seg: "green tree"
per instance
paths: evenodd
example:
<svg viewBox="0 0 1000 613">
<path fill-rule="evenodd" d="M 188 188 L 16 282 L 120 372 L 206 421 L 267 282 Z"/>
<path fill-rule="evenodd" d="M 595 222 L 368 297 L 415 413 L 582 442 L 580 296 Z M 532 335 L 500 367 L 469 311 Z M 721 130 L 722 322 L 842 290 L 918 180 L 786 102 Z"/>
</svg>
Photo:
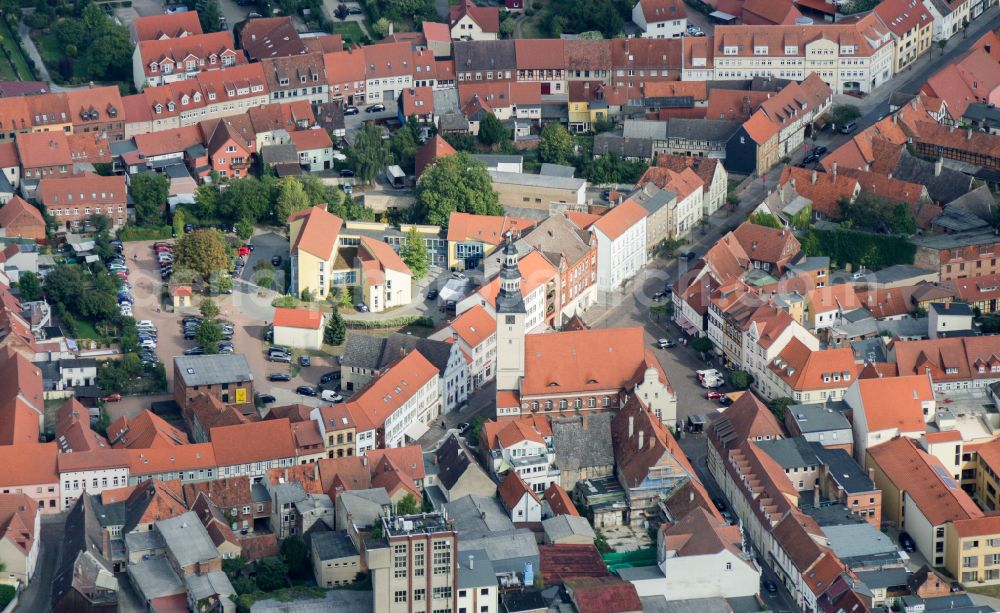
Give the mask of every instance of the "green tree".
<svg viewBox="0 0 1000 613">
<path fill-rule="evenodd" d="M 199 185 L 196 190 L 192 212 L 200 219 L 214 219 L 218 217 L 222 196 L 217 184 L 218 183 L 212 182 Z"/>
<path fill-rule="evenodd" d="M 760 211 L 752 214 L 748 219 L 751 223 L 756 225 L 779 229 L 783 227 L 780 221 L 773 215 L 764 211 Z"/>
<path fill-rule="evenodd" d="M 900 202 L 893 206 L 890 215 L 889 224 L 894 234 L 910 235 L 916 232 L 917 228 L 917 223 L 907 203 Z"/>
<path fill-rule="evenodd" d="M 97 382 L 98 386 L 104 394 L 119 393 L 126 389 L 128 382 L 128 376 L 125 370 L 116 362 L 112 360 L 108 360 L 101 363 L 101 367 L 98 369 Z"/>
<path fill-rule="evenodd" d="M 335 307 L 332 311 L 324 329 L 324 343 L 331 345 L 338 346 L 344 343 L 346 336 L 346 326 L 344 321 L 338 310 Z"/>
<path fill-rule="evenodd" d="M 376 33 L 382 38 L 386 37 L 388 34 L 390 24 L 389 20 L 384 17 L 378 19 L 372 27 L 375 33 Z"/>
<path fill-rule="evenodd" d="M 287 569 L 283 561 L 275 558 L 264 558 L 258 562 L 256 578 L 257 585 L 260 590 L 266 592 L 278 590 L 288 585 L 287 576 Z"/>
<path fill-rule="evenodd" d="M 407 493 L 396 505 L 395 515 L 412 515 L 418 513 L 420 509 L 420 505 L 415 496 L 411 493 Z"/>
<path fill-rule="evenodd" d="M 595 535 L 594 544 L 599 553 L 602 554 L 610 553 L 613 551 L 608 542 L 605 536 L 601 530 L 595 529 Z"/>
<path fill-rule="evenodd" d="M 407 174 L 413 174 L 415 167 L 415 158 L 417 150 L 417 145 L 415 137 L 409 122 L 394 133 L 390 141 L 390 147 L 396 164 L 400 166 Z"/>
<path fill-rule="evenodd" d="M 280 550 L 281 556 L 288 570 L 290 576 L 298 578 L 306 577 L 309 573 L 309 564 L 307 548 L 303 540 L 297 535 L 292 535 L 285 539 L 282 543 Z"/>
<path fill-rule="evenodd" d="M 276 207 L 276 217 L 279 222 L 286 222 L 290 216 L 309 207 L 310 203 L 307 195 L 303 188 L 302 184 L 294 177 L 288 177 L 281 179 L 278 183 L 278 194 L 275 205 Z"/>
<path fill-rule="evenodd" d="M 794 400 L 787 397 L 780 397 L 772 400 L 768 403 L 768 406 L 771 411 L 780 422 L 783 421 L 786 410 L 789 406 L 794 404 Z"/>
<path fill-rule="evenodd" d="M 178 237 L 183 236 L 185 223 L 185 214 L 183 209 L 177 208 L 174 212 L 172 218 L 173 233 Z"/>
<path fill-rule="evenodd" d="M 411 210 L 411 219 L 416 222 L 447 227 L 450 214 L 455 211 L 480 215 L 503 215 L 503 208 L 499 205 L 498 194 L 492 189 L 492 182 L 484 164 L 467 153 L 460 152 L 442 159 L 423 172 L 417 190 L 417 203 Z"/>
<path fill-rule="evenodd" d="M 490 146 L 499 144 L 510 139 L 509 131 L 495 115 L 491 112 L 486 115 L 479 124 L 478 139 L 485 145 Z"/>
<path fill-rule="evenodd" d="M 207 298 L 200 303 L 199 310 L 202 315 L 205 319 L 213 320 L 217 318 L 220 312 L 219 307 L 215 301 L 209 298 Z"/>
<path fill-rule="evenodd" d="M 844 125 L 861 117 L 861 111 L 857 106 L 850 104 L 839 104 L 833 106 L 830 111 L 830 122 L 839 128 Z"/>
<path fill-rule="evenodd" d="M 222 331 L 217 322 L 213 320 L 206 320 L 198 325 L 195 331 L 195 339 L 199 345 L 203 347 L 205 354 L 214 354 L 218 352 L 218 344 L 223 338 Z"/>
<path fill-rule="evenodd" d="M 470 426 L 466 436 L 470 444 L 478 446 L 482 432 L 483 427 L 486 421 L 485 417 L 481 415 L 476 415 L 469 422 Z"/>
<path fill-rule="evenodd" d="M 421 279 L 427 274 L 429 267 L 429 260 L 427 250 L 424 244 L 423 238 L 414 226 L 407 233 L 404 243 L 400 246 L 400 257 L 410 270 L 414 279 Z"/>
<path fill-rule="evenodd" d="M 229 181 L 226 188 L 221 197 L 219 213 L 222 217 L 234 223 L 243 219 L 253 222 L 257 222 L 265 218 L 271 211 L 272 196 L 271 185 L 265 180 L 260 180 L 254 177 L 245 177 Z M 284 224 L 284 219 L 280 220 Z"/>
<path fill-rule="evenodd" d="M 219 31 L 220 27 L 220 18 L 222 15 L 218 0 L 200 0 L 197 7 L 199 18 L 203 32 L 210 33 Z"/>
<path fill-rule="evenodd" d="M 357 134 L 354 144 L 349 147 L 347 151 L 348 164 L 354 169 L 357 178 L 370 185 L 379 172 L 387 166 L 391 164 L 392 156 L 389 146 L 383 139 L 381 128 L 371 123 L 366 123 Z"/>
<path fill-rule="evenodd" d="M 311 206 L 331 203 L 331 198 L 335 198 L 337 194 L 341 194 L 341 200 L 343 192 L 335 187 L 326 185 L 316 176 L 307 174 L 296 178 L 302 185 L 303 189 L 308 197 Z"/>
<path fill-rule="evenodd" d="M 615 154 L 601 156 L 600 158 L 587 160 L 583 165 L 583 176 L 594 183 L 635 183 L 648 167 L 644 162 L 626 160 Z"/>
<path fill-rule="evenodd" d="M 706 336 L 700 336 L 694 339 L 691 343 L 691 348 L 700 353 L 706 353 L 712 350 L 713 344 L 711 340 Z"/>
<path fill-rule="evenodd" d="M 41 284 L 37 275 L 30 271 L 25 271 L 20 274 L 17 286 L 20 293 L 21 302 L 29 302 L 37 300 L 40 296 L 41 292 Z"/>
<path fill-rule="evenodd" d="M 514 20 L 512 18 L 508 18 L 503 20 L 500 24 L 500 32 L 503 38 L 511 38 L 515 28 Z"/>
<path fill-rule="evenodd" d="M 235 224 L 235 226 L 237 235 L 241 240 L 246 241 L 252 238 L 254 228 L 253 223 L 246 219 L 242 219 Z"/>
<path fill-rule="evenodd" d="M 132 176 L 129 191 L 134 201 L 137 221 L 140 225 L 158 224 L 162 223 L 165 207 L 169 193 L 169 181 L 165 175 L 152 172 L 144 172 Z"/>
<path fill-rule="evenodd" d="M 573 138 L 563 126 L 557 122 L 548 122 L 541 131 L 539 146 L 539 156 L 542 162 L 557 164 L 568 164 L 574 148 Z"/>
<path fill-rule="evenodd" d="M 213 272 L 219 270 L 228 270 L 229 262 L 223 240 L 217 231 L 208 229 L 194 231 L 181 237 L 177 242 L 176 247 L 175 269 L 186 269 L 191 270 L 198 274 L 203 281 L 210 279 Z"/>
<path fill-rule="evenodd" d="M 78 48 L 86 43 L 88 35 L 87 30 L 83 20 L 73 18 L 61 17 L 51 27 L 53 33 L 64 49 L 71 45 Z"/>
<path fill-rule="evenodd" d="M 49 302 L 68 304 L 74 304 L 79 296 L 83 295 L 84 285 L 82 269 L 77 265 L 57 265 L 45 278 L 45 292 Z"/>
<path fill-rule="evenodd" d="M 738 390 L 747 390 L 752 384 L 755 378 L 750 374 L 741 370 L 734 370 L 729 373 L 729 381 L 730 385 Z"/>
<path fill-rule="evenodd" d="M 93 38 L 88 48 L 89 67 L 89 76 L 94 79 L 111 80 L 130 72 L 128 68 L 131 60 L 132 48 L 127 29 L 113 24 L 105 15 L 105 20 L 109 25 L 99 34 Z"/>
</svg>

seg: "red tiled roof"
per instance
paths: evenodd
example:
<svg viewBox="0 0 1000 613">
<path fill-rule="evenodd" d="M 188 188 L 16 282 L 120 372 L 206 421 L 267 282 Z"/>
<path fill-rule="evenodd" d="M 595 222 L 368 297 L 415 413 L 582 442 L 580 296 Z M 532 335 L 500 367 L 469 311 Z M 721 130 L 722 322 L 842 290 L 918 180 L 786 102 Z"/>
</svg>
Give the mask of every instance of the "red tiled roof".
<svg viewBox="0 0 1000 613">
<path fill-rule="evenodd" d="M 295 145 L 297 152 L 301 152 L 319 149 L 329 149 L 333 147 L 333 143 L 328 131 L 321 129 L 309 129 L 307 130 L 297 130 L 289 133 L 290 141 Z"/>
<path fill-rule="evenodd" d="M 171 13 L 141 17 L 136 18 L 132 25 L 138 41 L 155 40 L 163 38 L 174 38 L 190 34 L 203 34 L 198 14 L 195 10 L 181 13 Z"/>
<path fill-rule="evenodd" d="M 579 516 L 579 513 L 566 491 L 553 481 L 543 494 L 543 498 L 549 505 L 550 509 L 554 515 L 566 515 Z"/>
<path fill-rule="evenodd" d="M 337 246 L 338 237 L 343 223 L 342 219 L 328 212 L 324 206 L 315 206 L 289 216 L 289 223 L 300 219 L 304 220 L 292 247 L 293 251 L 303 250 L 317 257 L 326 260 L 331 258 Z"/>
<path fill-rule="evenodd" d="M 274 315 L 273 324 L 276 327 L 287 327 L 313 329 L 313 330 L 321 328 L 324 320 L 322 312 L 315 310 L 284 308 L 277 308 Z"/>
<path fill-rule="evenodd" d="M 922 432 L 926 430 L 922 402 L 933 401 L 934 397 L 929 376 L 924 374 L 866 379 L 859 379 L 858 384 L 868 432 L 897 429 L 902 433 Z M 901 369 L 900 374 L 906 372 Z"/>
<path fill-rule="evenodd" d="M 358 405 L 376 427 L 381 427 L 393 412 L 401 407 L 429 381 L 438 374 L 438 370 L 419 351 L 412 351 L 389 367 L 386 372 L 355 394 L 349 404 Z"/>
<path fill-rule="evenodd" d="M 467 15 L 477 24 L 478 24 L 484 33 L 488 33 L 499 34 L 499 11 L 497 7 L 481 7 L 474 4 L 470 0 L 466 0 L 450 8 L 450 22 L 453 27 L 461 19 Z"/>
<path fill-rule="evenodd" d="M 794 189 L 797 194 L 812 201 L 812 210 L 832 219 L 839 219 L 841 214 L 838 202 L 841 198 L 853 199 L 860 188 L 859 182 L 855 179 L 840 173 L 834 174 L 790 166 L 785 166 L 779 180 L 781 186 L 794 181 Z"/>
<path fill-rule="evenodd" d="M 527 232 L 537 224 L 537 220 L 510 216 L 475 215 L 475 214 L 456 212 L 450 213 L 448 227 L 448 241 L 477 241 L 497 246 L 504 242 L 508 231 L 513 233 L 515 238 Z"/>
<path fill-rule="evenodd" d="M 641 611 L 643 607 L 634 585 L 617 577 L 576 578 L 566 579 L 564 583 L 579 613 L 615 613 Z"/>
<path fill-rule="evenodd" d="M 47 207 L 73 205 L 94 205 L 123 204 L 127 201 L 127 190 L 124 176 L 119 175 L 107 176 L 102 176 L 91 174 L 86 174 L 63 178 L 44 178 L 39 182 L 37 190 L 39 200 Z"/>
<path fill-rule="evenodd" d="M 362 261 L 362 265 L 370 281 L 380 283 L 384 279 L 385 272 L 390 270 L 409 275 L 411 271 L 396 252 L 385 242 L 366 236 L 362 236 L 358 256 Z"/>
<path fill-rule="evenodd" d="M 289 420 L 279 419 L 212 428 L 210 435 L 215 456 L 219 466 L 231 466 L 296 457 L 296 448 L 292 436 Z"/>
<path fill-rule="evenodd" d="M 612 240 L 615 240 L 646 217 L 646 211 L 642 206 L 631 200 L 626 200 L 603 215 L 593 224 L 593 228 L 599 230 Z"/>
<path fill-rule="evenodd" d="M 471 347 L 475 347 L 496 333 L 496 322 L 482 306 L 476 305 L 459 316 L 448 325 L 463 341 Z"/>
<path fill-rule="evenodd" d="M 684 3 L 680 0 L 640 0 L 640 4 L 645 20 L 649 24 L 686 18 L 686 11 Z"/>
<path fill-rule="evenodd" d="M 59 480 L 57 464 L 58 447 L 55 441 L 48 443 L 26 442 L 15 444 L 8 444 L 0 445 L 0 466 L 4 466 L 4 473 L 0 480 L 4 487 L 33 486 L 39 486 L 47 484 L 57 484 Z"/>
<path fill-rule="evenodd" d="M 415 174 L 418 178 L 422 173 L 435 159 L 449 156 L 456 153 L 455 149 L 449 145 L 445 139 L 436 133 L 432 138 L 419 149 L 416 155 L 415 168 Z"/>
<path fill-rule="evenodd" d="M 62 165 L 71 166 L 72 161 L 67 134 L 61 131 L 47 132 L 23 133 L 16 134 L 16 145 L 22 168 L 27 169 Z"/>
<path fill-rule="evenodd" d="M 535 502 L 539 502 L 538 497 L 517 473 L 518 472 L 512 470 L 507 473 L 506 478 L 502 481 L 497 489 L 498 495 L 505 505 L 508 510 L 513 510 L 523 497 L 525 495 L 530 496 Z"/>
<path fill-rule="evenodd" d="M 0 209 L 0 227 L 7 228 L 7 236 L 11 236 L 15 230 L 9 226 L 16 224 L 20 224 L 30 223 L 42 228 L 43 237 L 44 235 L 45 220 L 38 208 L 31 205 L 19 196 L 16 195 Z"/>
</svg>

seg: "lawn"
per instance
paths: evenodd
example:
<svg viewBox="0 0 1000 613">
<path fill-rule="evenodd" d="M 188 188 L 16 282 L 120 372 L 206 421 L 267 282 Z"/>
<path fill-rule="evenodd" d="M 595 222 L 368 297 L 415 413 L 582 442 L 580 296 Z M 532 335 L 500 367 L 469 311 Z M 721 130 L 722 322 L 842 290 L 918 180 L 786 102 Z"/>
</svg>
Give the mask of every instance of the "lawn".
<svg viewBox="0 0 1000 613">
<path fill-rule="evenodd" d="M 966 592 L 974 593 L 994 598 L 1000 598 L 1000 585 L 986 585 L 984 586 L 979 586 L 975 587 L 965 586 Z"/>
<path fill-rule="evenodd" d="M 59 71 L 59 62 L 63 55 L 61 47 L 54 34 L 44 34 L 33 30 L 32 35 L 36 46 L 52 78 L 59 83 L 66 83 Z M 74 60 L 73 71 L 74 80 L 84 80 L 88 72 L 88 60 L 84 57 L 79 57 Z"/>
<path fill-rule="evenodd" d="M 103 336 L 99 334 L 91 323 L 81 319 L 76 320 L 77 334 L 77 339 L 83 339 L 102 340 Z"/>
<path fill-rule="evenodd" d="M 17 39 L 5 22 L 0 27 L 0 36 L 5 52 L 2 63 L 0 66 L 0 74 L 4 79 L 15 80 L 35 80 L 20 49 L 16 42 Z"/>
<path fill-rule="evenodd" d="M 360 43 L 367 39 L 357 22 L 349 21 L 343 22 L 335 22 L 332 24 L 333 34 L 338 34 L 342 36 L 344 43 L 349 44 Z"/>
</svg>

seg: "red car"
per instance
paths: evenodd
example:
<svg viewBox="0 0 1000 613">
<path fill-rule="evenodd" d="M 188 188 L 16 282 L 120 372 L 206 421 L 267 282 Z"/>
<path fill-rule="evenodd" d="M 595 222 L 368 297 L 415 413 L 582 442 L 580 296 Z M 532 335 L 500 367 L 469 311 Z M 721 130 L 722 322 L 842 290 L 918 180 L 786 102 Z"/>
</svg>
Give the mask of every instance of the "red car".
<svg viewBox="0 0 1000 613">
<path fill-rule="evenodd" d="M 706 393 L 705 398 L 712 400 L 716 400 L 721 398 L 725 396 L 725 394 L 721 392 L 713 391 L 709 391 L 711 392 Z"/>
<path fill-rule="evenodd" d="M 114 393 L 109 395 L 102 398 L 103 402 L 116 402 L 121 401 L 122 397 L 120 393 Z"/>
<path fill-rule="evenodd" d="M 245 245 L 239 248 L 239 255 L 241 256 L 245 256 L 249 254 L 250 250 L 248 246 Z"/>
</svg>

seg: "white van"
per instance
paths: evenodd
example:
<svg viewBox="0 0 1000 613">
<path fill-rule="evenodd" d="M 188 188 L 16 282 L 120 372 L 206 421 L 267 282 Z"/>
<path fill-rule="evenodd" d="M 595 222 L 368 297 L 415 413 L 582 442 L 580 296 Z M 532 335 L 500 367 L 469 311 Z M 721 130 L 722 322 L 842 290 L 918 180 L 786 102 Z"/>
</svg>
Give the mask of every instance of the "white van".
<svg viewBox="0 0 1000 613">
<path fill-rule="evenodd" d="M 343 397 L 338 393 L 334 390 L 323 390 L 321 394 L 321 400 L 334 403 L 338 403 L 343 401 Z"/>
</svg>

